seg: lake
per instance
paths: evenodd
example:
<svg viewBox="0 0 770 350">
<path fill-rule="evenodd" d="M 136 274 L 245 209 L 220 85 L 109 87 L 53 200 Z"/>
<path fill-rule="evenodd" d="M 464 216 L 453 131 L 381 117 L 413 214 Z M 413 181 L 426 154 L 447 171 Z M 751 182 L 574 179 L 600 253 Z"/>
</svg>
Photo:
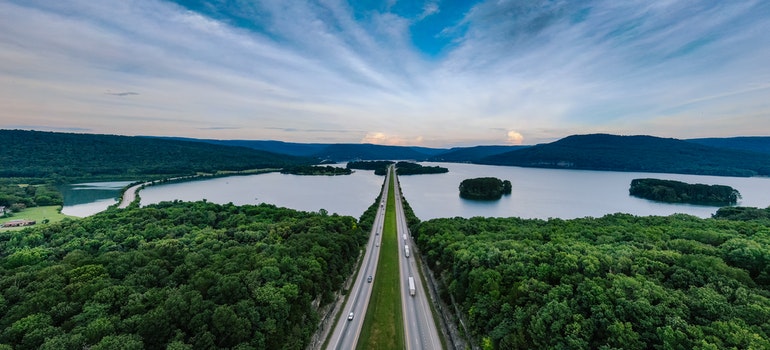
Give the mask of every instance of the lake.
<svg viewBox="0 0 770 350">
<path fill-rule="evenodd" d="M 426 165 L 437 165 L 449 168 L 449 173 L 443 174 L 399 176 L 403 193 L 417 216 L 422 220 L 443 217 L 465 217 L 482 216 L 486 217 L 559 218 L 566 219 L 589 216 L 598 217 L 611 213 L 622 212 L 637 215 L 666 215 L 684 213 L 702 217 L 710 217 L 718 207 L 660 203 L 629 196 L 628 191 L 632 179 L 649 177 L 695 183 L 729 185 L 742 193 L 738 205 L 764 208 L 770 205 L 770 178 L 748 178 L 646 173 L 545 169 L 449 163 L 422 163 Z M 268 203 L 304 211 L 317 211 L 324 209 L 331 213 L 359 217 L 378 195 L 384 178 L 369 171 L 358 170 L 350 176 L 303 176 L 274 173 L 209 179 L 148 187 L 140 192 L 142 205 L 174 200 L 195 201 L 204 199 L 217 203 L 249 204 Z M 512 182 L 512 193 L 497 201 L 474 201 L 460 198 L 458 188 L 463 179 L 488 176 L 496 177 Z"/>
<path fill-rule="evenodd" d="M 132 182 L 128 181 L 115 181 L 113 182 L 95 182 L 72 184 L 60 187 L 59 190 L 63 193 L 64 204 L 62 208 L 62 213 L 66 215 L 81 217 L 86 217 L 107 209 L 109 206 L 117 203 L 117 199 L 121 194 L 121 190 L 126 186 Z"/>
</svg>

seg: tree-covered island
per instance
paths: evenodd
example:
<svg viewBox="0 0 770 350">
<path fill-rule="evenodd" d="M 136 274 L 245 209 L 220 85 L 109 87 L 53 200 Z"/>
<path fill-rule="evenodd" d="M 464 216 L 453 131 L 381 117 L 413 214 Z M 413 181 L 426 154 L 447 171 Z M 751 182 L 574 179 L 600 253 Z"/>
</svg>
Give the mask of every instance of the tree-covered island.
<svg viewBox="0 0 770 350">
<path fill-rule="evenodd" d="M 444 167 L 436 166 L 424 166 L 415 162 L 401 161 L 397 162 L 389 161 L 354 161 L 347 164 L 347 168 L 352 169 L 374 170 L 376 175 L 385 175 L 387 171 L 388 166 L 395 164 L 396 170 L 398 175 L 438 174 L 446 173 L 450 170 Z"/>
<path fill-rule="evenodd" d="M 740 196 L 740 192 L 729 186 L 722 185 L 688 184 L 680 181 L 646 178 L 632 180 L 629 191 L 630 195 L 646 199 L 671 203 L 683 203 L 720 206 L 736 204 Z"/>
<path fill-rule="evenodd" d="M 401 161 L 396 163 L 396 170 L 398 175 L 407 175 L 430 174 L 436 174 L 447 173 L 450 169 L 438 166 L 424 166 L 420 164 L 412 162 Z"/>
<path fill-rule="evenodd" d="M 503 194 L 510 194 L 512 190 L 512 186 L 510 180 L 502 180 L 492 177 L 483 177 L 479 178 L 467 179 L 461 182 L 459 186 L 460 196 L 465 199 L 486 200 L 496 200 L 501 198 Z"/>
<path fill-rule="evenodd" d="M 306 175 L 326 175 L 330 176 L 337 175 L 349 175 L 352 173 L 352 169 L 332 166 L 321 166 L 305 165 L 303 166 L 296 166 L 288 167 L 284 168 L 281 172 L 283 174 Z"/>
</svg>

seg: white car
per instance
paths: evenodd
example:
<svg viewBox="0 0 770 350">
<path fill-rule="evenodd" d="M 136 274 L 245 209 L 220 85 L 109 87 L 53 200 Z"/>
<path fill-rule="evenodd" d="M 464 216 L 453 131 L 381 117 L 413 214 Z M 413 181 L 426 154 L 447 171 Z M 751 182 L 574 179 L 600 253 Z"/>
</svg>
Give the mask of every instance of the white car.
<svg viewBox="0 0 770 350">
<path fill-rule="evenodd" d="M 352 313 L 351 311 L 348 316 L 348 319 L 349 321 L 353 319 L 354 315 L 353 311 Z"/>
</svg>

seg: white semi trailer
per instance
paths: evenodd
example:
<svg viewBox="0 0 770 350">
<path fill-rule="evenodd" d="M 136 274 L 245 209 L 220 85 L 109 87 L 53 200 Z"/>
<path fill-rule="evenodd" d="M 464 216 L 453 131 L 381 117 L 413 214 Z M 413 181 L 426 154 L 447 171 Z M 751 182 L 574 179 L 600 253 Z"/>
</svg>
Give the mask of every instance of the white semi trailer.
<svg viewBox="0 0 770 350">
<path fill-rule="evenodd" d="M 410 295 L 413 296 L 415 295 L 416 291 L 414 280 L 414 278 L 410 276 L 409 278 L 408 276 L 408 280 Z"/>
</svg>

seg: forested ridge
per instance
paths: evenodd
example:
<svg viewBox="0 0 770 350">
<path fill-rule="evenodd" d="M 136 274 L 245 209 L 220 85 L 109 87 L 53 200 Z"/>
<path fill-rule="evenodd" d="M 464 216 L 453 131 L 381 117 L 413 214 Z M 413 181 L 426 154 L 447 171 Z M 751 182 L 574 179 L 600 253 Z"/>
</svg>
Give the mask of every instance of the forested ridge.
<svg viewBox="0 0 770 350">
<path fill-rule="evenodd" d="M 770 349 L 770 227 L 768 219 L 741 221 L 702 219 L 681 214 L 664 217 L 637 217 L 626 214 L 615 214 L 600 218 L 533 220 L 506 218 L 436 219 L 421 223 L 415 232 L 416 240 L 430 267 L 446 283 L 441 298 L 453 299 L 466 319 L 474 343 L 487 349 Z"/>
<path fill-rule="evenodd" d="M 676 139 L 641 135 L 633 136 L 623 136 L 603 134 L 590 135 L 573 135 L 548 144 L 543 144 L 492 156 L 476 161 L 483 164 L 506 165 L 532 167 L 651 172 L 730 176 L 745 176 L 770 175 L 770 154 L 708 146 Z"/>
<path fill-rule="evenodd" d="M 350 274 L 367 236 L 353 217 L 302 212 L 268 205 L 250 206 L 218 205 L 205 202 L 192 203 L 172 202 L 124 210 L 110 210 L 82 220 L 70 220 L 20 231 L 0 231 L 0 349 L 6 345 L 16 349 L 202 349 L 225 348 L 252 349 L 303 349 L 318 325 L 317 307 L 330 301 Z"/>
<path fill-rule="evenodd" d="M 0 149 L 0 177 L 21 178 L 45 178 L 49 179 L 86 178 L 90 180 L 97 178 L 117 178 L 144 177 L 152 175 L 189 175 L 198 172 L 212 172 L 220 170 L 242 170 L 260 168 L 280 168 L 292 165 L 317 163 L 316 160 L 277 154 L 240 147 L 223 146 L 204 143 L 170 140 L 155 138 L 108 135 L 80 134 L 14 130 L 0 130 L 0 139 L 4 143 Z"/>
</svg>

